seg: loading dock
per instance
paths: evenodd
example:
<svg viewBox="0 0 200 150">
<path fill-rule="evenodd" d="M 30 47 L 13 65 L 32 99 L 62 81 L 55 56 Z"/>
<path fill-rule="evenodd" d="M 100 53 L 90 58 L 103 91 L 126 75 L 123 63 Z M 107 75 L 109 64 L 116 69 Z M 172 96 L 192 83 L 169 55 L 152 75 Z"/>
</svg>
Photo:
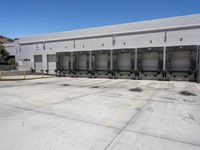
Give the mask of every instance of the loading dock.
<svg viewBox="0 0 200 150">
<path fill-rule="evenodd" d="M 146 48 L 138 49 L 138 54 L 137 52 L 138 60 L 138 65 L 139 79 L 152 79 L 161 80 L 163 78 L 162 76 L 163 62 L 162 57 L 163 59 L 163 48 L 159 48 L 159 47 L 157 48 Z"/>
<path fill-rule="evenodd" d="M 58 52 L 57 54 L 56 52 L 57 62 L 57 66 L 58 74 L 61 76 L 70 76 L 70 75 L 72 71 L 72 69 L 71 60 L 72 62 L 71 57 L 71 52 Z"/>
<path fill-rule="evenodd" d="M 167 79 L 172 80 L 183 80 L 194 81 L 196 80 L 197 68 L 197 46 L 178 46 L 174 47 L 168 47 L 167 50 L 166 54 L 167 74 Z"/>
<path fill-rule="evenodd" d="M 111 78 L 112 77 L 111 70 L 111 50 L 102 50 L 98 51 L 94 51 L 93 54 L 94 67 L 95 77 L 107 77 Z"/>
<path fill-rule="evenodd" d="M 75 52 L 73 53 L 74 57 L 74 61 L 75 65 L 74 70 L 75 74 L 80 77 L 81 76 L 87 77 L 88 76 L 89 68 L 90 52 L 88 51 L 81 51 L 83 52 L 79 51 L 81 52 Z"/>
<path fill-rule="evenodd" d="M 113 50 L 113 61 L 115 76 L 117 78 L 129 78 L 133 79 L 135 78 L 134 71 L 134 50 L 130 49 L 124 49 L 122 50 Z"/>
<path fill-rule="evenodd" d="M 57 53 L 57 68 L 55 68 L 55 56 L 49 54 L 47 58 L 48 62 L 48 68 L 52 74 L 55 69 L 59 70 L 59 76 L 84 77 L 93 77 L 116 78 L 143 79 L 168 80 L 183 80 L 196 81 L 197 79 L 198 66 L 197 65 L 198 58 L 197 51 L 197 46 L 178 46 L 174 47 L 166 47 L 166 53 L 164 47 L 154 47 L 134 49 L 103 50 L 91 51 L 65 52 L 61 52 Z M 39 56 L 35 56 L 36 61 L 35 65 L 38 71 L 40 71 L 42 67 L 41 56 L 37 55 Z"/>
</svg>

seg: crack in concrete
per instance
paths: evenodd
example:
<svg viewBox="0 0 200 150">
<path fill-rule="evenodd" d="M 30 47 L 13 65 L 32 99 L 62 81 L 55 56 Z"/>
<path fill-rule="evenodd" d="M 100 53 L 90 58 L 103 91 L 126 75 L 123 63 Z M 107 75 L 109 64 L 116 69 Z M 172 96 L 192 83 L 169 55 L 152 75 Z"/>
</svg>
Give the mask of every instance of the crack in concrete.
<svg viewBox="0 0 200 150">
<path fill-rule="evenodd" d="M 9 107 L 22 110 L 27 111 L 28 111 L 41 114 L 46 115 L 57 117 L 66 119 L 71 120 L 78 122 L 80 122 L 90 124 L 99 126 L 109 128 L 120 130 L 121 128 L 110 126 L 105 125 L 101 124 L 88 121 L 77 119 L 72 118 L 61 115 L 56 114 L 48 112 L 45 112 L 33 109 L 34 108 L 27 108 L 19 107 L 11 105 L 3 104 L 0 103 L 0 105 Z"/>
<path fill-rule="evenodd" d="M 118 133 L 107 145 L 104 149 L 105 150 L 107 150 L 112 143 L 118 138 L 123 131 L 125 131 L 126 128 L 130 122 L 134 119 L 143 111 L 144 107 L 148 105 L 148 104 L 151 102 L 147 100 L 143 105 L 138 111 L 138 112 L 135 113 L 128 121 L 125 125 Z M 157 93 L 158 92 L 154 92 L 150 97 L 149 100 L 154 97 Z"/>
<path fill-rule="evenodd" d="M 165 137 L 154 135 L 142 132 L 139 132 L 125 129 L 125 131 L 132 132 L 138 134 L 144 135 L 157 138 L 166 140 L 175 142 L 180 143 L 187 144 L 195 146 L 200 147 L 200 144 L 192 143 L 183 141 L 176 139 Z"/>
</svg>

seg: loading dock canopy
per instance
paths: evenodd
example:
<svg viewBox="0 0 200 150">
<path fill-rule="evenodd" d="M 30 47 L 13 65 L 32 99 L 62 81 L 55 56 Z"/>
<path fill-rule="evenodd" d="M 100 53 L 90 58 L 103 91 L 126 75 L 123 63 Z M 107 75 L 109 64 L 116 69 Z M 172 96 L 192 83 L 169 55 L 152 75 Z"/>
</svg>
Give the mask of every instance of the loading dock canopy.
<svg viewBox="0 0 200 150">
<path fill-rule="evenodd" d="M 129 49 L 107 50 L 85 51 L 73 52 L 68 52 L 56 53 L 58 59 L 57 63 L 57 67 L 59 71 L 71 74 L 78 76 L 86 73 L 90 78 L 90 75 L 94 75 L 95 78 L 97 74 L 101 76 L 105 75 L 111 77 L 116 78 L 120 77 L 125 76 L 136 79 L 150 78 L 153 79 L 168 79 L 182 77 L 182 73 L 185 80 L 195 80 L 197 71 L 197 46 L 178 46 L 174 47 L 166 47 L 168 48 L 160 47 L 143 48 L 133 49 Z"/>
</svg>

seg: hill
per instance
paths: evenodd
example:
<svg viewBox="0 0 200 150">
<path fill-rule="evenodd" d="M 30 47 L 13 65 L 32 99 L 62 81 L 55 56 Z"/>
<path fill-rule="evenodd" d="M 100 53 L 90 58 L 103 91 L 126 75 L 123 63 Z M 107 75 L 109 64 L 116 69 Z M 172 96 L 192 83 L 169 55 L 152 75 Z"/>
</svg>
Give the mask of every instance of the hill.
<svg viewBox="0 0 200 150">
<path fill-rule="evenodd" d="M 13 42 L 13 39 L 8 38 L 1 35 L 0 36 L 0 44 L 4 43 Z"/>
</svg>

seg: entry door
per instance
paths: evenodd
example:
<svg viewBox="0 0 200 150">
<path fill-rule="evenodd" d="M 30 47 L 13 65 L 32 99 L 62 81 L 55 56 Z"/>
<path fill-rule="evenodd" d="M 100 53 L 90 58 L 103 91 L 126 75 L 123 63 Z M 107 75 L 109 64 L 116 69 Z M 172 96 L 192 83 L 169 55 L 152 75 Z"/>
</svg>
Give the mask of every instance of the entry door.
<svg viewBox="0 0 200 150">
<path fill-rule="evenodd" d="M 49 74 L 55 74 L 56 64 L 56 55 L 54 54 L 52 55 L 47 55 L 47 63 L 49 64 L 47 64 L 49 72 Z"/>
<path fill-rule="evenodd" d="M 34 67 L 36 71 L 37 72 L 41 72 L 42 68 L 43 70 L 42 56 L 43 55 L 34 55 Z"/>
</svg>

